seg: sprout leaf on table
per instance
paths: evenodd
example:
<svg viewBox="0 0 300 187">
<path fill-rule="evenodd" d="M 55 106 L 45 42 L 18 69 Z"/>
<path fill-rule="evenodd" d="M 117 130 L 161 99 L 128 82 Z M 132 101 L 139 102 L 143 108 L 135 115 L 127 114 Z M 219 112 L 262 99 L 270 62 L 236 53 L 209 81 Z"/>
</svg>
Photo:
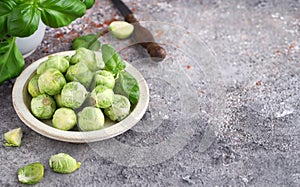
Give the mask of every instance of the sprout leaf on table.
<svg viewBox="0 0 300 187">
<path fill-rule="evenodd" d="M 80 162 L 77 162 L 74 158 L 69 155 L 65 153 L 58 153 L 60 154 L 52 155 L 49 160 L 49 164 L 50 168 L 52 168 L 53 171 L 59 173 L 68 174 L 73 172 L 79 168 L 80 168 L 81 164 Z"/>
</svg>

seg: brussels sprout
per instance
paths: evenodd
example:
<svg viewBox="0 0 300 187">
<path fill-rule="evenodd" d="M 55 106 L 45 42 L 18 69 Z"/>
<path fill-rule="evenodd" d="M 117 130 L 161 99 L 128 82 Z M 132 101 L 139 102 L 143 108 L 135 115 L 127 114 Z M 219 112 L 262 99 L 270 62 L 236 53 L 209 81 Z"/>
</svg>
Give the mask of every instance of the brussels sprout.
<svg viewBox="0 0 300 187">
<path fill-rule="evenodd" d="M 114 21 L 110 23 L 109 28 L 110 31 L 112 35 L 119 39 L 125 39 L 129 37 L 133 32 L 134 30 L 134 26 L 131 24 L 127 22 L 123 21 Z"/>
<path fill-rule="evenodd" d="M 39 76 L 38 83 L 39 88 L 41 93 L 46 93 L 49 95 L 54 95 L 58 94 L 66 83 L 66 81 L 62 73 L 58 70 L 53 68 L 49 68 Z"/>
<path fill-rule="evenodd" d="M 51 97 L 46 94 L 43 94 L 31 99 L 31 110 L 34 116 L 38 118 L 39 119 L 49 119 L 52 117 L 54 112 L 56 108 L 56 104 L 53 98 Z"/>
<path fill-rule="evenodd" d="M 32 97 L 36 97 L 41 94 L 39 89 L 38 84 L 39 75 L 38 74 L 34 76 L 30 79 L 30 80 L 27 87 L 28 92 Z"/>
<path fill-rule="evenodd" d="M 124 119 L 130 112 L 130 103 L 128 99 L 124 96 L 116 94 L 114 96 L 113 102 L 111 107 L 104 109 L 104 111 L 105 115 L 111 119 L 113 121 L 120 121 Z"/>
<path fill-rule="evenodd" d="M 78 126 L 80 130 L 84 131 L 88 131 L 99 130 L 99 129 L 103 128 L 105 119 L 104 120 L 104 116 L 101 110 L 101 109 L 93 107 L 85 107 L 83 110 L 78 113 Z"/>
<path fill-rule="evenodd" d="M 113 102 L 113 98 L 114 94 L 113 90 L 102 85 L 99 85 L 94 88 L 91 94 L 91 99 L 93 102 L 94 106 L 98 107 L 99 108 L 106 108 L 110 106 L 111 106 L 112 102 Z"/>
<path fill-rule="evenodd" d="M 67 154 L 63 153 L 58 153 L 60 154 L 53 155 L 50 157 L 49 162 L 50 168 L 54 169 L 52 170 L 58 173 L 68 174 L 73 172 L 79 168 L 80 168 L 81 164 L 81 163 L 76 161 L 74 158 Z"/>
<path fill-rule="evenodd" d="M 39 65 L 37 68 L 37 74 L 41 74 L 47 69 L 46 62 L 48 61 L 45 61 L 40 64 Z"/>
<path fill-rule="evenodd" d="M 81 47 L 77 49 L 75 54 L 71 57 L 71 59 L 70 63 L 72 64 L 76 64 L 80 62 L 85 63 L 90 70 L 92 71 L 96 71 L 104 68 L 105 65 L 102 59 L 99 55 L 99 54 L 91 50 Z"/>
<path fill-rule="evenodd" d="M 18 179 L 21 183 L 28 184 L 35 184 L 39 182 L 43 177 L 44 173 L 44 168 L 42 164 L 43 163 L 37 162 L 30 164 L 18 169 Z"/>
<path fill-rule="evenodd" d="M 74 109 L 78 108 L 82 105 L 85 100 L 88 93 L 84 86 L 78 82 L 68 82 L 63 88 L 61 92 L 61 102 L 63 106 Z"/>
<path fill-rule="evenodd" d="M 47 70 L 49 68 L 54 68 L 58 70 L 62 73 L 65 73 L 67 70 L 69 66 L 69 62 L 66 58 L 62 56 L 57 55 L 55 56 L 49 56 L 48 60 L 44 61 L 46 62 L 41 63 L 37 69 L 37 73 L 40 74 Z"/>
<path fill-rule="evenodd" d="M 22 134 L 22 130 L 21 128 L 18 128 L 11 130 L 5 133 L 4 132 L 4 136 L 5 142 L 6 140 L 5 146 L 15 146 L 17 147 L 21 145 Z"/>
<path fill-rule="evenodd" d="M 71 65 L 67 71 L 65 78 L 66 76 L 66 78 L 69 82 L 74 81 L 80 82 L 82 84 L 87 88 L 88 88 L 90 84 L 93 79 L 93 74 L 84 63 L 78 63 L 74 65 Z"/>
<path fill-rule="evenodd" d="M 67 108 L 60 108 L 56 110 L 53 116 L 52 123 L 55 128 L 62 130 L 66 130 L 66 131 L 71 129 L 76 125 L 77 121 L 75 112 L 71 109 Z"/>
<path fill-rule="evenodd" d="M 54 97 L 55 103 L 56 101 L 56 105 L 58 108 L 62 108 L 63 106 L 62 102 L 61 101 L 61 94 L 56 94 Z"/>
<path fill-rule="evenodd" d="M 115 84 L 115 80 L 113 74 L 110 72 L 105 70 L 101 70 L 101 71 L 96 72 L 95 77 L 95 82 L 96 86 L 98 85 L 102 85 L 108 88 L 113 89 Z"/>
</svg>

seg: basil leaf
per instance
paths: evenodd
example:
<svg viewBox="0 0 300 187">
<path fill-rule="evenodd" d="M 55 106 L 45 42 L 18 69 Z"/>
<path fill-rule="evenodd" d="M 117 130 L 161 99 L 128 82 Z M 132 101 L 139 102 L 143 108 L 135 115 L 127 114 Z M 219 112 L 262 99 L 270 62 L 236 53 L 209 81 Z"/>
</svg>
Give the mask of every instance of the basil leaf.
<svg viewBox="0 0 300 187">
<path fill-rule="evenodd" d="M 10 24 L 7 24 L 8 33 L 13 36 L 24 37 L 32 35 L 37 29 L 38 27 L 41 16 L 40 11 L 32 4 L 20 4 L 19 6 L 14 8 L 11 12 L 8 17 L 8 23 Z"/>
<path fill-rule="evenodd" d="M 16 4 L 14 0 L 1 0 L 0 3 L 0 16 L 3 16 L 11 12 L 13 8 L 14 8 Z"/>
<path fill-rule="evenodd" d="M 120 72 L 118 77 L 116 80 L 114 90 L 115 93 L 118 94 L 122 95 L 128 98 L 130 102 L 134 105 L 137 104 L 137 103 L 139 99 L 139 86 L 137 81 L 132 75 L 125 71 L 121 72 Z"/>
<path fill-rule="evenodd" d="M 102 53 L 102 57 L 105 64 L 105 70 L 109 71 L 115 75 L 116 75 L 120 72 L 126 68 L 126 65 L 121 58 L 114 48 L 110 45 L 108 44 L 104 44 L 101 49 Z"/>
<path fill-rule="evenodd" d="M 87 9 L 89 9 L 94 5 L 95 1 L 96 0 L 83 0 L 83 2 L 85 5 Z"/>
<path fill-rule="evenodd" d="M 16 38 L 12 37 L 13 38 L 8 38 L 7 40 L 0 42 L 0 84 L 9 79 L 14 78 L 20 74 L 24 67 L 24 59 L 15 42 Z"/>
<path fill-rule="evenodd" d="M 7 34 L 7 16 L 0 16 L 0 40 L 2 40 Z"/>
<path fill-rule="evenodd" d="M 98 34 L 89 34 L 84 36 L 80 36 L 73 40 L 72 49 L 75 50 L 81 47 L 85 48 L 90 50 L 97 51 L 100 49 L 100 43 L 98 39 L 100 33 Z"/>
<path fill-rule="evenodd" d="M 84 15 L 86 11 L 86 7 L 84 3 L 79 0 L 39 0 L 39 1 L 38 5 L 41 11 L 41 13 L 42 21 L 47 25 L 53 28 L 56 28 L 68 25 L 69 24 L 77 18 L 82 16 Z"/>
</svg>

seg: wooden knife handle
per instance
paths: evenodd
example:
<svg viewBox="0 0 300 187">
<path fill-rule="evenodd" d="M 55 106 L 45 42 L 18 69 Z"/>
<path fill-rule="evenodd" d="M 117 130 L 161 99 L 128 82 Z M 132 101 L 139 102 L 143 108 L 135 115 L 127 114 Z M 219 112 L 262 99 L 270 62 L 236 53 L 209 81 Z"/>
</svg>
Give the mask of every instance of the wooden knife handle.
<svg viewBox="0 0 300 187">
<path fill-rule="evenodd" d="M 149 56 L 150 54 L 151 59 L 158 62 L 163 60 L 166 56 L 166 52 L 164 48 L 162 47 L 157 43 L 156 43 L 154 38 L 150 31 L 144 27 L 139 24 L 139 23 L 132 14 L 130 14 L 125 18 L 125 22 L 126 21 L 133 24 L 135 29 L 133 35 L 136 41 L 137 42 L 143 46 L 148 52 Z"/>
</svg>

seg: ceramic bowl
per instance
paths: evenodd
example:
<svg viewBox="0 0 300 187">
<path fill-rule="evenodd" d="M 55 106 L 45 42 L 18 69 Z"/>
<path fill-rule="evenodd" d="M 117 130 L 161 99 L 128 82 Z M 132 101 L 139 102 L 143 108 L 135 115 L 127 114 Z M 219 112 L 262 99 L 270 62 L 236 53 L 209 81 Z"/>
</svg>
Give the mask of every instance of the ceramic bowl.
<svg viewBox="0 0 300 187">
<path fill-rule="evenodd" d="M 13 105 L 16 112 L 20 119 L 30 128 L 40 134 L 49 138 L 62 141 L 76 143 L 85 143 L 99 141 L 114 137 L 123 133 L 133 127 L 137 123 L 138 123 L 143 116 L 148 106 L 149 100 L 149 91 L 148 86 L 145 80 L 140 72 L 130 64 L 126 62 L 126 71 L 136 78 L 138 82 L 140 90 L 140 97 L 138 102 L 134 108 L 131 112 L 126 118 L 121 121 L 116 123 L 106 120 L 105 124 L 103 128 L 99 130 L 86 132 L 76 131 L 65 131 L 54 128 L 51 123 L 51 120 L 46 121 L 42 121 L 34 117 L 31 113 L 30 108 L 31 96 L 28 94 L 27 87 L 30 78 L 36 74 L 36 70 L 39 64 L 44 61 L 48 59 L 48 55 L 34 62 L 26 68 L 16 80 L 13 89 L 12 93 Z M 76 51 L 68 51 L 57 53 L 51 55 L 60 55 L 64 56 L 69 55 L 69 56 L 73 55 Z"/>
</svg>

